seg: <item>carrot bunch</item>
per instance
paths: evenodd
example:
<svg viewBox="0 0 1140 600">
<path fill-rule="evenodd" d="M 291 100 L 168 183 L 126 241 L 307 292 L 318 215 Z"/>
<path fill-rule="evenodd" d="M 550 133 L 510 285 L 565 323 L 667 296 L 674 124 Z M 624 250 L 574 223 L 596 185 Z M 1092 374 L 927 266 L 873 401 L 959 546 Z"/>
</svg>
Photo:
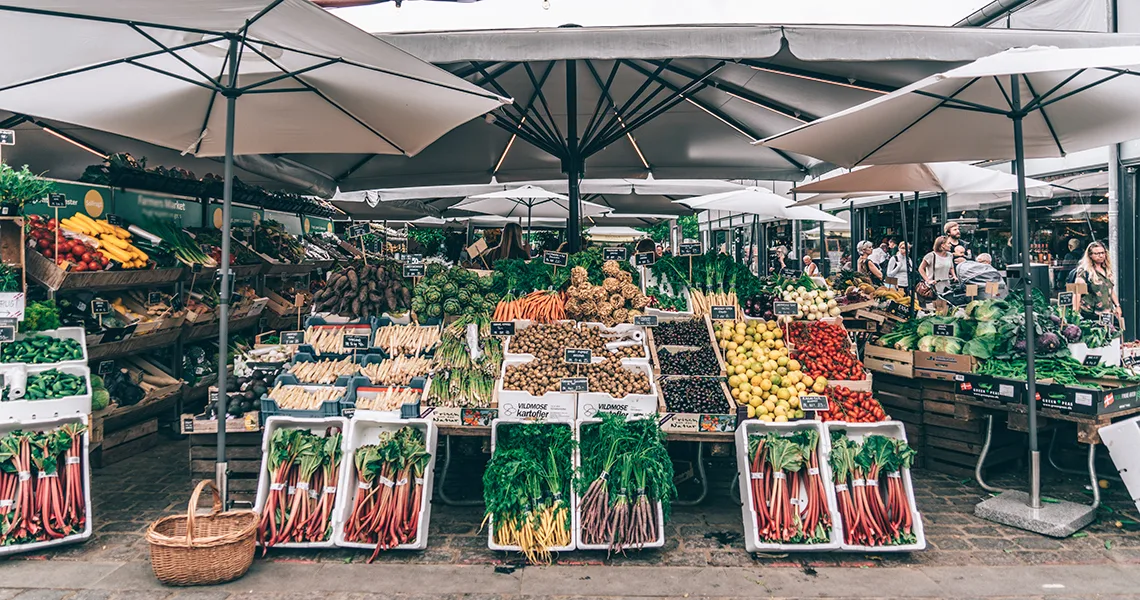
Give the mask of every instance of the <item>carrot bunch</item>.
<svg viewBox="0 0 1140 600">
<path fill-rule="evenodd" d="M 258 537 L 264 553 L 269 547 L 284 543 L 318 542 L 328 540 L 332 533 L 331 516 L 336 494 L 338 469 L 342 454 L 341 447 L 342 434 L 335 429 L 322 436 L 300 429 L 280 428 L 271 436 L 268 465 L 270 476 L 270 488 L 261 509 Z"/>
<path fill-rule="evenodd" d="M 841 431 L 832 431 L 831 465 L 836 486 L 838 508 L 843 520 L 844 537 L 847 544 L 867 546 L 883 546 L 915 543 L 916 537 L 913 531 L 913 509 L 903 486 L 901 472 L 909 468 L 916 453 L 906 442 L 879 435 L 867 435 L 861 443 L 850 439 Z M 881 486 L 880 477 L 886 475 L 886 484 Z"/>
<path fill-rule="evenodd" d="M 802 430 L 783 437 L 773 431 L 765 436 L 753 435 L 749 437 L 750 469 L 750 482 L 752 505 L 757 517 L 757 530 L 760 540 L 767 543 L 794 544 L 816 544 L 829 542 L 832 524 L 820 470 L 818 449 L 819 435 L 815 430 Z"/>
<path fill-rule="evenodd" d="M 508 294 L 498 303 L 492 317 L 492 321 L 509 321 L 521 319 L 530 320 L 541 323 L 548 323 L 565 319 L 565 304 L 562 292 L 537 290 L 516 299 Z"/>
<path fill-rule="evenodd" d="M 345 525 L 345 540 L 356 543 L 376 544 L 369 562 L 375 559 L 380 551 L 415 542 L 419 535 L 419 516 L 425 500 L 424 471 L 431 457 L 426 447 L 423 432 L 413 427 L 403 427 L 394 433 L 386 431 L 380 435 L 380 444 L 361 446 L 354 455 L 358 483 L 352 511 Z"/>
</svg>

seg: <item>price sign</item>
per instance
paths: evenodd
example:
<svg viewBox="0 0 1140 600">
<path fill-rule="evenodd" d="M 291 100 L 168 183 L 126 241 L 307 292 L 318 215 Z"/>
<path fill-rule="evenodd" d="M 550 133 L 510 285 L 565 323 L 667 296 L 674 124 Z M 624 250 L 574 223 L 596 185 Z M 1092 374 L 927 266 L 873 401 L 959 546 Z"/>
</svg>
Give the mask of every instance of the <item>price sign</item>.
<svg viewBox="0 0 1140 600">
<path fill-rule="evenodd" d="M 15 145 L 15 131 L 7 129 L 0 129 L 0 145 Z"/>
<path fill-rule="evenodd" d="M 933 334 L 938 336 L 954 337 L 954 326 L 951 324 L 933 324 Z"/>
<path fill-rule="evenodd" d="M 346 418 L 352 418 L 355 413 L 355 406 L 348 407 L 344 407 L 341 411 L 341 415 Z"/>
<path fill-rule="evenodd" d="M 656 257 L 655 252 L 645 252 L 641 253 L 634 254 L 635 260 L 635 266 L 646 266 L 654 264 Z"/>
<path fill-rule="evenodd" d="M 1099 365 L 1102 359 L 1102 355 L 1095 355 L 1091 354 L 1084 357 L 1083 361 L 1083 365 L 1089 367 L 1093 367 Z"/>
<path fill-rule="evenodd" d="M 545 251 L 543 255 L 543 260 L 544 264 L 556 266 L 567 266 L 568 255 L 565 253 L 550 251 Z"/>
<path fill-rule="evenodd" d="M 125 226 L 125 221 L 119 215 L 115 214 L 107 214 L 106 217 L 107 222 L 112 225 L 123 227 Z"/>
<path fill-rule="evenodd" d="M 368 223 L 361 223 L 352 225 L 348 229 L 348 237 L 351 239 L 361 237 L 369 233 L 370 227 Z"/>
<path fill-rule="evenodd" d="M 658 317 L 655 315 L 643 315 L 634 317 L 634 323 L 636 326 L 647 327 L 658 327 Z"/>
<path fill-rule="evenodd" d="M 425 264 L 421 263 L 416 264 L 403 264 L 403 276 L 406 278 L 411 278 L 424 277 L 426 272 Z"/>
<path fill-rule="evenodd" d="M 163 297 L 161 292 L 148 292 L 148 305 L 163 304 Z"/>
<path fill-rule="evenodd" d="M 827 397 L 823 395 L 803 395 L 799 397 L 800 407 L 803 411 L 817 411 L 824 412 L 829 411 L 829 401 Z"/>
<path fill-rule="evenodd" d="M 284 345 L 299 345 L 304 343 L 304 331 L 286 331 L 280 333 L 280 343 Z"/>
<path fill-rule="evenodd" d="M 97 372 L 100 376 L 104 376 L 108 375 L 114 371 L 114 360 L 104 360 L 99 363 L 97 368 Z"/>
<path fill-rule="evenodd" d="M 208 391 L 208 402 L 212 403 L 216 403 L 219 399 L 219 390 L 215 387 L 210 387 Z"/>
<path fill-rule="evenodd" d="M 0 325 L 0 343 L 6 343 L 15 341 L 15 331 L 16 329 L 14 325 Z"/>
<path fill-rule="evenodd" d="M 773 304 L 773 313 L 778 316 L 796 316 L 799 312 L 799 308 L 798 304 L 794 302 L 774 301 Z"/>
<path fill-rule="evenodd" d="M 48 206 L 54 208 L 66 208 L 66 195 L 61 193 L 50 193 L 48 197 Z"/>
<path fill-rule="evenodd" d="M 894 277 L 884 277 L 883 280 L 886 285 L 897 286 L 898 283 L 898 279 Z"/>
<path fill-rule="evenodd" d="M 607 247 L 603 249 L 603 259 L 608 261 L 609 260 L 621 261 L 627 259 L 627 250 L 623 247 Z"/>
<path fill-rule="evenodd" d="M 370 335 L 345 335 L 343 338 L 343 347 L 346 349 L 368 349 L 370 342 Z"/>
<path fill-rule="evenodd" d="M 910 313 L 910 309 L 908 306 L 892 301 L 890 301 L 887 306 L 888 312 L 897 316 L 904 317 L 909 317 Z"/>
<path fill-rule="evenodd" d="M 1102 313 L 1099 318 L 1099 323 L 1105 326 L 1110 326 L 1114 324 L 1114 316 L 1110 313 Z"/>
<path fill-rule="evenodd" d="M 402 261 L 408 263 L 422 263 L 423 259 L 423 255 L 419 253 L 403 253 L 402 256 Z"/>
<path fill-rule="evenodd" d="M 794 268 L 786 267 L 780 270 L 780 275 L 786 278 L 795 278 L 799 276 L 801 272 Z"/>
<path fill-rule="evenodd" d="M 93 299 L 91 302 L 91 310 L 94 315 L 101 315 L 111 313 L 111 306 L 109 302 L 103 299 Z"/>
<path fill-rule="evenodd" d="M 564 378 L 560 380 L 560 392 L 565 393 L 588 393 L 588 379 L 584 377 L 576 377 L 574 378 Z"/>
<path fill-rule="evenodd" d="M 1062 292 L 1058 294 L 1058 301 L 1059 305 L 1064 306 L 1071 306 L 1073 302 L 1074 296 L 1073 292 Z"/>
<path fill-rule="evenodd" d="M 566 348 L 564 351 L 564 362 L 571 364 L 590 364 L 592 361 L 592 349 Z"/>
<path fill-rule="evenodd" d="M 702 254 L 700 243 L 693 242 L 689 243 L 679 243 L 677 255 L 680 256 L 697 256 Z"/>
<path fill-rule="evenodd" d="M 936 314 L 943 316 L 947 315 L 949 311 L 949 305 L 946 301 L 941 299 L 938 299 L 933 302 Z"/>
<path fill-rule="evenodd" d="M 196 274 L 201 273 L 203 269 L 203 265 L 200 263 L 193 263 L 191 266 L 192 273 Z"/>
<path fill-rule="evenodd" d="M 1000 289 L 1000 284 L 997 282 L 986 282 L 984 289 L 986 294 L 991 295 L 995 295 L 999 293 Z"/>
<path fill-rule="evenodd" d="M 965 285 L 965 295 L 968 297 L 973 298 L 978 295 L 979 289 L 977 285 L 971 284 Z"/>
<path fill-rule="evenodd" d="M 490 326 L 491 336 L 513 336 L 515 333 L 515 323 L 512 321 L 500 321 L 498 322 L 492 322 Z"/>
<path fill-rule="evenodd" d="M 712 320 L 735 320 L 736 316 L 736 310 L 735 306 L 727 305 L 729 306 L 711 306 L 710 311 Z"/>
</svg>

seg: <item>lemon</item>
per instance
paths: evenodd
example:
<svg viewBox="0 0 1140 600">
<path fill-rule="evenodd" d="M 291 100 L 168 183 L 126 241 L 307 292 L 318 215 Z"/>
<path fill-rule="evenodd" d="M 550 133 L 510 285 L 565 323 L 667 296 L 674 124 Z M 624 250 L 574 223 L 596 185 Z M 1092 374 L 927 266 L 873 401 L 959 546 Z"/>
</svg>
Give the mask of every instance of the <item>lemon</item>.
<svg viewBox="0 0 1140 600">
<path fill-rule="evenodd" d="M 750 397 L 748 403 L 751 407 L 757 407 L 761 405 L 760 397 L 755 396 Z"/>
<path fill-rule="evenodd" d="M 804 418 L 805 414 L 803 410 L 796 410 L 794 414 L 794 418 L 799 419 L 800 419 Z"/>
<path fill-rule="evenodd" d="M 786 355 L 782 353 L 777 353 L 780 355 L 776 359 L 778 365 L 782 367 L 786 367 L 790 361 Z"/>
<path fill-rule="evenodd" d="M 766 391 L 770 390 L 772 386 L 772 382 L 767 379 L 761 379 L 759 386 L 762 391 Z"/>
<path fill-rule="evenodd" d="M 755 411 L 758 416 L 768 414 L 768 408 L 763 404 L 759 404 L 761 405 L 756 406 Z"/>
<path fill-rule="evenodd" d="M 783 400 L 787 400 L 790 398 L 790 394 L 786 388 L 780 388 L 776 393 L 778 399 Z"/>
<path fill-rule="evenodd" d="M 778 387 L 782 384 L 782 378 L 778 375 L 771 375 L 770 380 L 772 385 Z"/>
<path fill-rule="evenodd" d="M 786 416 L 782 415 L 779 415 L 774 418 L 774 422 L 788 422 L 788 420 Z"/>
<path fill-rule="evenodd" d="M 793 408 L 800 408 L 800 401 L 798 395 L 792 395 L 789 401 L 789 405 Z"/>
<path fill-rule="evenodd" d="M 739 398 L 741 391 L 737 388 L 732 388 L 731 391 L 731 395 L 735 398 Z"/>
<path fill-rule="evenodd" d="M 776 406 L 774 401 L 769 396 L 769 399 L 763 403 L 763 405 L 767 412 L 774 412 Z"/>
<path fill-rule="evenodd" d="M 765 331 L 761 336 L 763 340 L 767 341 L 771 341 L 775 339 L 775 335 L 774 332 L 769 331 Z"/>
<path fill-rule="evenodd" d="M 774 336 L 776 340 L 781 340 L 783 336 L 783 331 L 777 328 L 773 332 Z"/>
<path fill-rule="evenodd" d="M 751 383 L 743 382 L 738 385 L 738 389 L 740 389 L 742 394 L 751 392 L 752 388 Z"/>
<path fill-rule="evenodd" d="M 762 386 L 763 382 L 768 381 L 767 379 L 760 375 L 754 375 L 748 382 L 754 387 Z"/>
<path fill-rule="evenodd" d="M 805 383 L 801 381 L 795 384 L 795 389 L 796 389 L 801 392 L 806 391 L 807 387 Z"/>
<path fill-rule="evenodd" d="M 748 404 L 753 397 L 749 391 L 745 390 L 741 390 L 738 400 L 739 399 L 741 404 Z"/>
<path fill-rule="evenodd" d="M 741 383 L 740 377 L 736 375 L 731 375 L 728 380 L 729 387 L 736 387 Z"/>
<path fill-rule="evenodd" d="M 722 339 L 719 343 L 719 347 L 722 349 L 728 348 L 727 347 L 727 342 L 723 340 Z"/>
<path fill-rule="evenodd" d="M 783 341 L 781 339 L 778 339 L 774 340 L 774 347 L 781 349 L 785 349 L 785 345 Z"/>
<path fill-rule="evenodd" d="M 747 409 L 747 414 L 748 418 L 755 418 L 756 416 L 755 410 L 752 406 L 748 406 Z"/>
<path fill-rule="evenodd" d="M 786 414 L 785 408 L 782 406 L 776 406 L 774 410 L 774 414 L 778 416 L 782 416 Z"/>
<path fill-rule="evenodd" d="M 725 345 L 723 347 L 728 348 L 726 349 L 734 350 L 738 348 L 738 344 L 734 341 L 730 341 L 726 342 L 720 342 Z"/>
<path fill-rule="evenodd" d="M 777 373 L 782 376 L 788 374 L 788 371 L 786 367 L 781 366 L 776 369 Z"/>
</svg>

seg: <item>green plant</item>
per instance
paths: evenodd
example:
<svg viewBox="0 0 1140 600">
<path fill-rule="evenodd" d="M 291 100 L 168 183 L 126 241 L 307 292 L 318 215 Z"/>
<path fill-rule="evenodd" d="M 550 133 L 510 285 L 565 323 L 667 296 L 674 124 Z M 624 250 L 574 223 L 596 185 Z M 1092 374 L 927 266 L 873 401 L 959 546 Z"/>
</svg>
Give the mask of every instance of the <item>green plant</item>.
<svg viewBox="0 0 1140 600">
<path fill-rule="evenodd" d="M 0 292 L 8 293 L 13 292 L 20 292 L 22 289 L 19 270 L 10 265 L 0 265 Z"/>
<path fill-rule="evenodd" d="M 683 239 L 697 239 L 699 235 L 699 225 L 696 215 L 680 216 L 677 220 Z M 669 243 L 670 221 L 663 221 L 652 226 L 639 228 L 639 230 L 646 232 L 653 241 L 657 243 Z"/>
<path fill-rule="evenodd" d="M 22 207 L 27 200 L 38 200 L 47 196 L 54 189 L 54 184 L 31 172 L 26 164 L 18 171 L 5 164 L 0 164 L 0 204 Z"/>
<path fill-rule="evenodd" d="M 423 247 L 423 254 L 426 256 L 432 256 L 438 254 L 445 238 L 444 230 L 431 228 L 409 228 L 408 237 Z"/>
</svg>

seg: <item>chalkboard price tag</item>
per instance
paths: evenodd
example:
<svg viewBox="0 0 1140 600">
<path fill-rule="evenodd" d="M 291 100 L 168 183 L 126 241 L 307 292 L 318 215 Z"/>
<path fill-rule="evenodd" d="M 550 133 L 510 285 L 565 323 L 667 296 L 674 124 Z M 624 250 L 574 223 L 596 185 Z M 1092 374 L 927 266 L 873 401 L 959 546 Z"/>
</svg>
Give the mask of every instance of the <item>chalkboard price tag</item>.
<svg viewBox="0 0 1140 600">
<path fill-rule="evenodd" d="M 352 418 L 354 415 L 356 410 L 355 406 L 347 406 L 342 408 L 341 413 L 342 417 L 347 418 Z"/>
<path fill-rule="evenodd" d="M 515 323 L 512 321 L 500 321 L 498 322 L 491 322 L 490 327 L 492 337 L 493 336 L 511 336 L 515 335 Z"/>
<path fill-rule="evenodd" d="M 1113 325 L 1114 321 L 1114 316 L 1110 313 L 1102 313 L 1099 318 L 1100 324 L 1105 326 L 1109 326 Z"/>
<path fill-rule="evenodd" d="M 100 376 L 104 376 L 108 375 L 114 371 L 114 360 L 104 360 L 99 363 L 97 368 L 97 372 Z M 216 394 L 214 399 L 216 400 Z"/>
<path fill-rule="evenodd" d="M 216 403 L 219 399 L 219 390 L 215 387 L 210 387 L 208 391 L 208 402 L 212 403 Z"/>
<path fill-rule="evenodd" d="M 623 247 L 607 247 L 603 249 L 603 259 L 608 261 L 609 260 L 621 261 L 627 259 L 627 250 Z"/>
<path fill-rule="evenodd" d="M 1073 302 L 1074 296 L 1073 292 L 1062 292 L 1058 294 L 1058 302 L 1060 306 L 1067 306 L 1071 307 Z"/>
<path fill-rule="evenodd" d="M 413 278 L 424 277 L 426 272 L 426 267 L 423 263 L 416 264 L 403 264 L 403 277 L 408 278 Z"/>
<path fill-rule="evenodd" d="M 727 306 L 711 306 L 710 311 L 712 320 L 736 320 L 736 307 L 728 304 Z"/>
<path fill-rule="evenodd" d="M 50 193 L 48 197 L 48 206 L 54 208 L 66 208 L 66 195 L 62 193 Z"/>
<path fill-rule="evenodd" d="M 805 411 L 815 411 L 824 412 L 829 411 L 829 401 L 827 397 L 823 395 L 802 395 L 799 399 L 801 409 Z"/>
<path fill-rule="evenodd" d="M 370 226 L 366 223 L 358 223 L 350 226 L 348 230 L 348 237 L 351 239 L 359 238 L 369 233 Z"/>
<path fill-rule="evenodd" d="M 300 345 L 304 343 L 304 331 L 285 331 L 280 333 L 280 343 L 284 345 Z"/>
<path fill-rule="evenodd" d="M 698 256 L 702 254 L 700 243 L 692 242 L 679 244 L 677 255 L 680 256 Z"/>
<path fill-rule="evenodd" d="M 938 336 L 954 337 L 954 326 L 951 324 L 933 324 L 933 334 Z"/>
<path fill-rule="evenodd" d="M 894 315 L 906 318 L 910 316 L 910 309 L 908 306 L 892 301 L 890 301 L 887 306 L 887 311 Z"/>
<path fill-rule="evenodd" d="M 150 305 L 163 304 L 163 297 L 161 292 L 148 292 L 148 304 Z"/>
<path fill-rule="evenodd" d="M 193 263 L 191 266 L 192 273 L 196 274 L 201 273 L 203 269 L 203 265 L 200 263 Z"/>
<path fill-rule="evenodd" d="M 345 335 L 343 338 L 343 347 L 346 349 L 366 349 L 369 347 L 370 339 L 370 335 Z"/>
<path fill-rule="evenodd" d="M 801 275 L 801 271 L 791 267 L 786 267 L 780 270 L 780 275 L 786 278 L 795 278 Z"/>
<path fill-rule="evenodd" d="M 125 222 L 122 217 L 116 214 L 107 214 L 106 219 L 109 224 L 121 227 L 125 227 Z"/>
<path fill-rule="evenodd" d="M 796 316 L 799 312 L 799 306 L 796 302 L 774 301 L 773 304 L 773 313 L 778 316 Z"/>
<path fill-rule="evenodd" d="M 8 129 L 0 129 L 0 145 L 15 145 L 15 131 Z"/>
<path fill-rule="evenodd" d="M 567 264 L 568 257 L 567 253 L 549 251 L 545 251 L 543 255 L 543 260 L 544 264 L 556 266 L 566 266 Z"/>
<path fill-rule="evenodd" d="M 1084 366 L 1091 367 L 1098 366 L 1102 359 L 1102 355 L 1097 355 L 1091 354 L 1085 356 L 1082 362 Z"/>
<path fill-rule="evenodd" d="M 419 253 L 404 253 L 402 256 L 404 262 L 413 264 L 422 263 L 423 261 L 423 255 Z"/>
<path fill-rule="evenodd" d="M 655 315 L 643 315 L 634 317 L 634 323 L 636 326 L 647 327 L 658 327 L 658 317 Z"/>
<path fill-rule="evenodd" d="M 566 348 L 564 351 L 564 362 L 571 364 L 590 364 L 592 361 L 592 349 Z"/>
<path fill-rule="evenodd" d="M 635 254 L 635 262 L 636 266 L 646 266 L 654 264 L 656 257 L 655 252 L 644 252 Z"/>
<path fill-rule="evenodd" d="M 10 325 L 0 326 L 0 343 L 6 343 L 15 341 L 15 327 Z"/>
<path fill-rule="evenodd" d="M 111 306 L 109 302 L 103 299 L 93 299 L 91 302 L 91 306 L 92 314 L 97 315 L 109 314 L 111 311 Z"/>
<path fill-rule="evenodd" d="M 582 377 L 577 377 L 573 378 L 564 378 L 560 380 L 560 392 L 565 393 L 588 393 L 588 378 Z"/>
</svg>

